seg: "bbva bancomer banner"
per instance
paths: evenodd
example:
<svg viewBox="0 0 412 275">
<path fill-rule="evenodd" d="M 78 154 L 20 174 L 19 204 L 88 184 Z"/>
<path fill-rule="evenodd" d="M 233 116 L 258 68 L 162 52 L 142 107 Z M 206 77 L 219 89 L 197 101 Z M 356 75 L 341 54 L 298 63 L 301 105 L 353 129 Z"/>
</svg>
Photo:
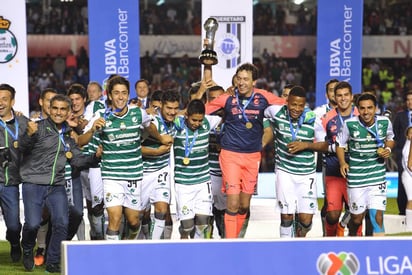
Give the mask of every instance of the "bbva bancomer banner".
<svg viewBox="0 0 412 275">
<path fill-rule="evenodd" d="M 331 79 L 337 79 L 341 81 L 347 81 L 352 85 L 354 94 L 361 92 L 362 62 L 362 46 L 363 4 L 363 0 L 338 0 L 334 1 L 326 0 L 318 0 L 317 40 L 317 50 L 316 89 L 316 106 L 326 103 L 325 92 L 326 94 L 325 84 Z"/>
<path fill-rule="evenodd" d="M 120 75 L 128 79 L 131 85 L 130 92 L 130 98 L 135 97 L 134 83 L 140 78 L 140 61 L 139 38 L 139 6 L 137 0 L 124 0 L 120 1 L 104 0 L 88 0 L 89 24 L 90 80 L 99 82 L 104 86 L 109 76 L 115 74 Z"/>
</svg>

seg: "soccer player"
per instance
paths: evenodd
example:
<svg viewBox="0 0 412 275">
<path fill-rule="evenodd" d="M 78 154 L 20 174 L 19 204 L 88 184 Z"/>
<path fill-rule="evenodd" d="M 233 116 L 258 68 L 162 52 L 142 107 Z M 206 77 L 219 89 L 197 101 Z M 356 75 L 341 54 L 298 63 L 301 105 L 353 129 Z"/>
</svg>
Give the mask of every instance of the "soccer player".
<svg viewBox="0 0 412 275">
<path fill-rule="evenodd" d="M 322 118 L 323 129 L 326 133 L 326 139 L 328 143 L 328 152 L 324 154 L 325 170 L 325 200 L 327 205 L 326 210 L 326 221 L 325 225 L 326 229 L 326 236 L 343 236 L 344 228 L 339 222 L 339 218 L 341 214 L 343 204 L 348 204 L 347 194 L 346 179 L 342 177 L 338 160 L 336 154 L 336 136 L 342 127 L 345 120 L 350 118 L 359 114 L 356 107 L 352 105 L 353 100 L 352 87 L 348 82 L 343 81 L 336 84 L 334 97 L 337 105 L 337 107 L 326 113 Z M 348 159 L 348 155 L 346 155 L 346 159 Z"/>
<path fill-rule="evenodd" d="M 177 131 L 174 143 L 175 167 L 175 183 L 177 210 L 177 214 L 181 224 L 180 231 L 182 239 L 188 238 L 193 229 L 195 229 L 195 238 L 210 238 L 210 217 L 212 216 L 213 198 L 211 187 L 209 163 L 209 134 L 211 129 L 215 129 L 222 119 L 217 116 L 205 116 L 205 106 L 201 100 L 196 99 L 189 102 L 185 116 L 177 118 L 175 123 Z"/>
<path fill-rule="evenodd" d="M 316 164 L 314 151 L 326 151 L 327 144 L 324 140 L 324 135 L 315 136 L 315 123 L 316 117 L 314 113 L 305 108 L 306 102 L 306 92 L 301 86 L 294 86 L 291 90 L 288 97 L 286 106 L 271 106 L 265 110 L 265 116 L 270 117 L 272 122 L 272 126 L 274 130 L 276 155 L 275 162 L 276 188 L 276 196 L 280 210 L 281 215 L 280 234 L 281 238 L 292 237 L 305 237 L 307 233 L 311 230 L 313 214 L 317 211 Z M 294 226 L 294 218 L 297 222 Z M 321 141 L 315 143 L 316 140 Z"/>
<path fill-rule="evenodd" d="M 348 185 L 348 196 L 351 219 L 348 225 L 350 236 L 356 236 L 358 228 L 361 224 L 366 211 L 369 211 L 370 217 L 373 227 L 373 236 L 384 236 L 384 212 L 386 208 L 386 198 L 385 159 L 390 157 L 392 148 L 395 146 L 393 139 L 394 136 L 391 122 L 387 117 L 375 115 L 376 111 L 377 101 L 376 97 L 368 93 L 364 93 L 359 96 L 357 103 L 357 107 L 359 111 L 359 115 L 346 120 L 341 131 L 337 134 L 337 142 L 336 153 L 339 161 L 340 169 L 342 176 L 347 179 Z M 348 147 L 349 157 L 349 164 L 345 158 L 345 148 Z"/>
<path fill-rule="evenodd" d="M 220 237 L 224 239 L 224 216 L 226 208 L 226 198 L 225 194 L 221 191 L 222 183 L 222 174 L 219 162 L 220 144 L 220 138 L 223 132 L 224 126 L 223 122 L 215 128 L 211 130 L 209 138 L 209 160 L 211 180 L 212 185 L 213 201 L 213 219 L 218 231 Z M 214 86 L 209 88 L 207 92 L 207 101 L 210 102 L 225 92 L 221 86 Z"/>
<path fill-rule="evenodd" d="M 209 103 L 206 104 L 206 113 L 211 114 L 217 113 L 219 110 L 223 110 L 225 121 L 225 133 L 221 139 L 221 150 L 219 158 L 220 166 L 222 170 L 223 184 L 222 188 L 227 196 L 227 207 L 224 219 L 225 221 L 225 234 L 226 238 L 237 238 L 243 226 L 249 210 L 251 197 L 255 190 L 261 157 L 262 144 L 264 111 L 269 105 L 276 104 L 283 104 L 285 101 L 269 92 L 255 88 L 254 86 L 258 77 L 258 71 L 257 67 L 250 63 L 246 63 L 239 66 L 236 71 L 236 88 L 234 94 L 225 93 Z"/>
<path fill-rule="evenodd" d="M 135 239 L 139 232 L 140 228 L 140 217 L 143 209 L 141 199 L 141 183 L 143 172 L 143 166 L 141 154 L 141 132 L 143 128 L 156 139 L 160 140 L 162 144 L 168 144 L 173 142 L 172 138 L 167 135 L 159 135 L 156 128 L 151 122 L 151 117 L 147 115 L 145 111 L 137 107 L 130 107 L 127 105 L 129 97 L 130 85 L 128 80 L 121 76 L 117 76 L 110 79 L 107 89 L 109 98 L 111 102 L 111 110 L 105 111 L 105 126 L 93 138 L 94 146 L 88 146 L 93 150 L 97 150 L 97 146 L 101 145 L 103 149 L 101 167 L 104 190 L 105 205 L 107 210 L 109 220 L 106 235 L 107 240 L 120 240 L 120 226 L 123 212 L 128 222 L 129 230 L 126 239 Z"/>
<path fill-rule="evenodd" d="M 163 145 L 151 137 L 147 137 L 142 144 L 143 166 L 142 197 L 142 202 L 145 207 L 150 210 L 151 204 L 154 204 L 154 221 L 152 226 L 153 230 L 151 235 L 152 239 L 161 239 L 165 228 L 167 215 L 170 215 L 169 205 L 171 201 L 171 173 L 170 156 L 171 144 Z M 168 90 L 160 94 L 161 104 L 156 108 L 157 114 L 154 118 L 153 122 L 156 126 L 159 133 L 174 136 L 176 131 L 174 124 L 175 118 L 179 110 L 180 97 L 177 91 L 173 90 Z M 152 106 L 157 103 L 154 97 L 157 91 L 152 94 L 151 102 Z"/>
</svg>

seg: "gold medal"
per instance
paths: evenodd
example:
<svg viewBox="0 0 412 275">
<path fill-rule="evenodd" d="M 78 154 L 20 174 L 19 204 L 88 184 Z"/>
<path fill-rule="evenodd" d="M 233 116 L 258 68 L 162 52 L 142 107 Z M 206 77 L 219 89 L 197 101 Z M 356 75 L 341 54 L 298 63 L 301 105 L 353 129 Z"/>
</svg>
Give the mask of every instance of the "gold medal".
<svg viewBox="0 0 412 275">
<path fill-rule="evenodd" d="M 379 147 L 377 150 L 377 154 L 380 155 L 384 152 L 385 149 L 383 147 Z"/>
<path fill-rule="evenodd" d="M 17 149 L 19 145 L 17 140 L 13 142 L 13 146 L 16 150 Z"/>
<path fill-rule="evenodd" d="M 186 156 L 183 160 L 183 164 L 186 165 L 188 165 L 190 163 L 190 159 L 187 157 Z"/>
<path fill-rule="evenodd" d="M 71 151 L 67 151 L 65 154 L 65 155 L 68 160 L 72 159 L 73 155 Z"/>
<path fill-rule="evenodd" d="M 245 126 L 246 126 L 247 129 L 251 129 L 253 126 L 254 125 L 250 122 L 246 122 Z"/>
</svg>

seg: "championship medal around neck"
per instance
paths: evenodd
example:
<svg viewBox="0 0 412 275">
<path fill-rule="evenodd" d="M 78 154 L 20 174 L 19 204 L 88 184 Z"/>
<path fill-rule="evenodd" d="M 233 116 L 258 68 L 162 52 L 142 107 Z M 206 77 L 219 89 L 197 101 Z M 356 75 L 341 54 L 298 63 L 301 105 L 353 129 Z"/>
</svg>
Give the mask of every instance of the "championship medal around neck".
<svg viewBox="0 0 412 275">
<path fill-rule="evenodd" d="M 377 154 L 379 155 L 383 153 L 385 149 L 383 147 L 379 147 L 377 150 Z"/>
<path fill-rule="evenodd" d="M 67 151 L 66 153 L 65 151 L 65 155 L 68 160 L 71 160 L 73 156 L 72 152 L 71 151 Z"/>
<path fill-rule="evenodd" d="M 16 149 L 18 149 L 19 145 L 17 140 L 16 139 L 13 143 L 13 147 Z"/>
<path fill-rule="evenodd" d="M 190 161 L 191 160 L 187 157 L 186 156 L 183 160 L 183 164 L 185 165 L 189 165 Z"/>
<path fill-rule="evenodd" d="M 245 125 L 247 129 L 251 129 L 253 126 L 252 122 L 248 121 L 248 123 L 247 121 Z"/>
</svg>

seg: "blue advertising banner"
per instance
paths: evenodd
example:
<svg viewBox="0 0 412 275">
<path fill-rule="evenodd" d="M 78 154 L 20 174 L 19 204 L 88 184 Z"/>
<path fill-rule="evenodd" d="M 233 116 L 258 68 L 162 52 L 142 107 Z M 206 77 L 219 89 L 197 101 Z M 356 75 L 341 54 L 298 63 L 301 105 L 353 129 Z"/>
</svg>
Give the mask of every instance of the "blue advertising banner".
<svg viewBox="0 0 412 275">
<path fill-rule="evenodd" d="M 335 1 L 325 0 L 318 0 L 317 42 L 316 85 L 316 107 L 326 103 L 325 92 L 326 94 L 325 84 L 331 79 L 337 79 L 341 81 L 347 81 L 352 85 L 354 93 L 361 93 L 362 61 L 362 37 L 363 15 L 363 0 L 339 0 Z"/>
<path fill-rule="evenodd" d="M 123 0 L 119 1 L 105 0 L 88 0 L 89 24 L 90 79 L 97 82 L 102 83 L 103 87 L 109 75 L 116 74 L 128 78 L 131 84 L 130 97 L 135 97 L 134 82 L 140 78 L 139 20 L 139 2 L 135 0 Z"/>
<path fill-rule="evenodd" d="M 358 274 L 412 274 L 411 250 L 412 238 L 389 237 L 375 238 L 338 238 L 255 240 L 221 240 L 217 241 L 207 240 L 200 242 L 196 242 L 188 240 L 178 242 L 162 240 L 162 242 L 149 241 L 126 241 L 114 242 L 104 241 L 82 242 L 63 242 L 63 274 L 89 275 L 114 274 L 163 274 L 167 273 L 183 275 L 235 274 L 239 275 L 262 274 Z M 157 264 L 155 257 L 163 254 L 161 264 Z"/>
</svg>

